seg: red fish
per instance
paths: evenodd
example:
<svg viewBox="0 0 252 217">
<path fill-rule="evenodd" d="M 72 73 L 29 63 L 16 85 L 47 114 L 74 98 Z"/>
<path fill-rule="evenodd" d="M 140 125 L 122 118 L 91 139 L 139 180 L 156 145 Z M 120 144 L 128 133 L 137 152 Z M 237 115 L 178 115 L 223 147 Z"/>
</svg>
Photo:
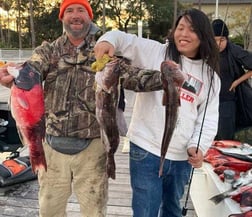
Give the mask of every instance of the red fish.
<svg viewBox="0 0 252 217">
<path fill-rule="evenodd" d="M 10 99 L 11 111 L 12 115 L 15 119 L 18 132 L 23 145 L 27 145 L 29 149 L 30 160 L 32 167 L 33 172 L 36 173 L 40 168 L 47 169 L 46 161 L 42 144 L 45 136 L 45 116 L 43 91 L 40 74 L 32 67 L 28 63 L 24 63 L 21 68 L 7 67 L 10 74 L 16 74 L 14 81 L 14 83 L 11 88 L 11 95 Z"/>
<path fill-rule="evenodd" d="M 250 215 L 251 214 L 252 217 L 252 187 L 251 188 L 247 190 L 241 194 L 240 205 L 240 207 L 243 213 L 244 212 L 251 211 Z"/>
<path fill-rule="evenodd" d="M 245 213 L 233 214 L 232 214 L 227 217 L 252 217 L 252 211 L 249 211 Z"/>
<path fill-rule="evenodd" d="M 251 211 L 250 215 L 251 213 L 252 215 L 252 186 L 248 188 L 247 189 L 245 185 L 244 190 L 240 193 L 236 195 L 234 195 L 230 198 L 232 199 L 236 201 L 236 202 L 240 204 L 240 208 L 241 210 L 244 214 L 248 212 L 249 211 Z"/>
<path fill-rule="evenodd" d="M 204 161 L 209 163 L 214 167 L 216 168 L 220 166 L 225 166 L 237 171 L 246 171 L 252 168 L 252 163 L 232 157 L 224 155 L 218 150 L 216 148 L 212 147 L 207 151 L 207 152 L 204 158 Z"/>
<path fill-rule="evenodd" d="M 213 144 L 211 145 L 218 147 L 226 148 L 230 148 L 241 147 L 243 145 L 240 141 L 230 140 L 216 140 L 218 141 L 213 141 Z"/>
</svg>

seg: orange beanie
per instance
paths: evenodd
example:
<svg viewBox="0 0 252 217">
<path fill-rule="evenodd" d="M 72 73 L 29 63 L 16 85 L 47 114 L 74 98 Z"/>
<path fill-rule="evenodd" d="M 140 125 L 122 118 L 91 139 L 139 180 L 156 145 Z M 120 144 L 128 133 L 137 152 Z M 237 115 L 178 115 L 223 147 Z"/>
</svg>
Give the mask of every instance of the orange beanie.
<svg viewBox="0 0 252 217">
<path fill-rule="evenodd" d="M 60 21 L 63 17 L 64 12 L 67 7 L 72 4 L 79 4 L 84 6 L 88 12 L 89 15 L 92 21 L 93 17 L 93 14 L 92 9 L 88 1 L 86 0 L 63 0 L 60 6 L 59 20 L 60 18 Z"/>
</svg>

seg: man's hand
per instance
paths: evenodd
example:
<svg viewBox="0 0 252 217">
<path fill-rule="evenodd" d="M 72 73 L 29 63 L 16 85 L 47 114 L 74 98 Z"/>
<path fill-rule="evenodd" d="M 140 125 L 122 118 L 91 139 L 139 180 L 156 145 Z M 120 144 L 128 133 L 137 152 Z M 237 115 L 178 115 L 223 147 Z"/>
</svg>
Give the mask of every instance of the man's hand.
<svg viewBox="0 0 252 217">
<path fill-rule="evenodd" d="M 8 73 L 7 67 L 10 66 L 16 66 L 16 64 L 14 63 L 8 63 L 0 67 L 0 84 L 6 87 L 10 88 L 13 82 L 14 77 Z"/>
<path fill-rule="evenodd" d="M 115 47 L 114 49 L 113 45 L 106 41 L 103 41 L 99 42 L 95 45 L 94 50 L 95 56 L 97 60 L 101 59 L 104 55 L 104 54 L 108 54 L 110 56 L 108 57 L 113 57 L 115 52 Z"/>
</svg>

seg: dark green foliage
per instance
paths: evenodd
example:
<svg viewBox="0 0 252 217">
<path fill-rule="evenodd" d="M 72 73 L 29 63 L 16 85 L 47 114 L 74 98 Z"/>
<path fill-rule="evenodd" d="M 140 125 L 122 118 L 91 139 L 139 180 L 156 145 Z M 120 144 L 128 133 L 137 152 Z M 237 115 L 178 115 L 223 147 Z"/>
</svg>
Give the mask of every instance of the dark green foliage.
<svg viewBox="0 0 252 217">
<path fill-rule="evenodd" d="M 37 17 L 36 16 L 34 20 L 36 35 L 36 43 L 37 45 L 41 44 L 45 40 L 50 42 L 54 40 L 62 34 L 62 23 L 58 18 L 59 11 L 58 7 L 56 8 L 52 8 L 54 9 L 50 12 L 45 11 L 41 16 Z"/>
<path fill-rule="evenodd" d="M 232 42 L 238 45 L 239 45 L 244 48 L 244 39 L 242 35 L 239 35 L 235 37 L 230 39 Z"/>
<path fill-rule="evenodd" d="M 148 5 L 147 6 L 150 16 L 148 21 L 150 32 L 150 38 L 157 40 L 161 42 L 164 42 L 165 38 L 167 35 L 168 30 L 172 27 L 173 19 L 173 1 L 162 0 L 158 1 L 154 0 L 150 0 Z"/>
</svg>

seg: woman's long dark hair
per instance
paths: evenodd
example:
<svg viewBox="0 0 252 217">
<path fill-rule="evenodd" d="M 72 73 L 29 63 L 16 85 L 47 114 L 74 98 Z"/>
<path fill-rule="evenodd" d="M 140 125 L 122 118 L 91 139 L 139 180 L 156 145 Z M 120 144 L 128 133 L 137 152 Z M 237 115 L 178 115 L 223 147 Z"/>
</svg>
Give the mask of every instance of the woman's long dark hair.
<svg viewBox="0 0 252 217">
<path fill-rule="evenodd" d="M 178 25 L 178 24 L 182 17 L 184 17 L 187 21 L 191 23 L 192 26 L 200 41 L 200 44 L 197 56 L 198 58 L 203 60 L 206 63 L 215 71 L 219 74 L 219 52 L 214 36 L 211 24 L 209 18 L 201 11 L 197 9 L 193 8 L 183 12 L 178 18 L 172 31 L 170 36 L 168 38 L 169 41 L 168 56 L 176 62 L 181 64 L 180 55 L 181 55 L 177 49 L 177 48 L 174 41 L 174 33 Z"/>
</svg>

